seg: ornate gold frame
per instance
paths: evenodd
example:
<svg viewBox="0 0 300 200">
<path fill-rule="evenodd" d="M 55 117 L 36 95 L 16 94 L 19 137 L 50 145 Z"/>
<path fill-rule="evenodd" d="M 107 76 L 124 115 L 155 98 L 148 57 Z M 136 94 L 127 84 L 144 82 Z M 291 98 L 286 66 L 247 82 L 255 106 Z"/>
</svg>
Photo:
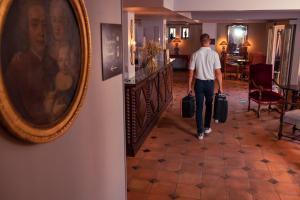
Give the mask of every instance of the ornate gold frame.
<svg viewBox="0 0 300 200">
<path fill-rule="evenodd" d="M 82 58 L 82 70 L 78 88 L 76 94 L 68 112 L 59 122 L 51 127 L 43 128 L 37 128 L 22 119 L 14 109 L 8 97 L 8 95 L 4 86 L 4 82 L 3 78 L 2 67 L 0 69 L 0 110 L 1 120 L 7 129 L 15 135 L 20 138 L 27 141 L 34 143 L 43 143 L 51 141 L 64 134 L 70 126 L 77 115 L 82 104 L 83 99 L 85 95 L 87 88 L 88 76 L 90 69 L 91 40 L 90 36 L 90 32 L 87 13 L 83 0 L 68 0 L 72 6 L 78 22 L 80 32 L 82 52 L 81 56 Z M 13 0 L 2 0 L 0 3 L 0 36 L 2 36 L 5 20 L 10 7 Z"/>
</svg>

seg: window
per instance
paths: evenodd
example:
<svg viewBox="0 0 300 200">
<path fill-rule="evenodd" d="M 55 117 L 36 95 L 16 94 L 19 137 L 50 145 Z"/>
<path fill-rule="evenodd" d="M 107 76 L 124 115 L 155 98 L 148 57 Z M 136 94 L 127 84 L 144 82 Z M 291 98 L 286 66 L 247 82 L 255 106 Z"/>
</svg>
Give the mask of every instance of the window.
<svg viewBox="0 0 300 200">
<path fill-rule="evenodd" d="M 174 27 L 170 27 L 169 30 L 169 39 L 174 39 L 176 36 L 176 28 Z"/>
<path fill-rule="evenodd" d="M 187 27 L 183 27 L 181 33 L 181 38 L 184 39 L 188 39 L 189 37 L 189 28 Z"/>
</svg>

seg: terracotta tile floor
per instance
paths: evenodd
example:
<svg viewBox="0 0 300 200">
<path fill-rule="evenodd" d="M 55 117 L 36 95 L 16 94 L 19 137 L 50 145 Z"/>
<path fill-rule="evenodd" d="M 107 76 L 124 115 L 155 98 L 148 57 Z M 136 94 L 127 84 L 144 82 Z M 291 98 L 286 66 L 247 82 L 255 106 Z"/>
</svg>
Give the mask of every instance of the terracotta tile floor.
<svg viewBox="0 0 300 200">
<path fill-rule="evenodd" d="M 277 133 L 279 116 L 278 112 L 263 111 L 259 120 L 253 111 L 247 112 L 247 83 L 239 81 L 224 81 L 225 90 L 228 94 L 229 106 L 229 118 L 225 124 L 218 124 L 212 123 L 213 132 L 202 141 L 198 141 L 194 134 L 196 130 L 194 119 L 181 119 L 180 114 L 180 101 L 186 92 L 186 74 L 182 72 L 174 72 L 174 100 L 163 115 L 157 125 L 150 134 L 135 157 L 127 157 L 128 200 L 168 200 L 172 199 L 189 200 L 199 199 L 204 200 L 300 200 L 300 144 L 285 140 L 278 141 L 276 137 Z M 286 132 L 292 129 L 285 127 Z M 253 108 L 257 106 L 253 103 Z"/>
</svg>

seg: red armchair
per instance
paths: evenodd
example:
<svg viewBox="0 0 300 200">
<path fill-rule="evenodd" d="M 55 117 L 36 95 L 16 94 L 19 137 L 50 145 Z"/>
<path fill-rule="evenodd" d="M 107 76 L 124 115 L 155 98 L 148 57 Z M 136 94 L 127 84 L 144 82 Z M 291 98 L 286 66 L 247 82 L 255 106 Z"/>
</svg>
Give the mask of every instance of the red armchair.
<svg viewBox="0 0 300 200">
<path fill-rule="evenodd" d="M 250 111 L 250 101 L 253 101 L 258 104 L 257 116 L 260 117 L 260 111 L 261 105 L 269 105 L 269 110 L 271 109 L 271 105 L 273 105 L 280 104 L 283 99 L 282 95 L 273 91 L 272 90 L 273 81 L 272 78 L 272 65 L 268 64 L 257 64 L 253 65 L 250 65 L 249 82 L 249 86 L 248 107 L 248 111 Z"/>
<path fill-rule="evenodd" d="M 245 76 L 249 78 L 250 69 L 250 65 L 259 64 L 265 64 L 266 62 L 266 56 L 264 54 L 260 53 L 250 53 L 249 56 L 249 61 L 246 65 L 244 70 Z"/>
</svg>

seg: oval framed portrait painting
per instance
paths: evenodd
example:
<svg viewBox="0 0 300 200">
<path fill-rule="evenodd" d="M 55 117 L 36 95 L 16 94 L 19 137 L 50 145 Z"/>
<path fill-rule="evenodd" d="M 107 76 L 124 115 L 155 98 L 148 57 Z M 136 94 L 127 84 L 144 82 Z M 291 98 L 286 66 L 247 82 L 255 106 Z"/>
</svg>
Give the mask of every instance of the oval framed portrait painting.
<svg viewBox="0 0 300 200">
<path fill-rule="evenodd" d="M 88 76 L 90 57 L 90 36 L 88 20 L 86 10 L 82 0 L 5 0 L 0 3 L 1 46 L 0 57 L 1 68 L 0 75 L 0 106 L 1 120 L 5 127 L 15 135 L 25 140 L 35 143 L 41 143 L 50 141 L 64 134 L 71 124 L 77 114 L 80 107 L 86 90 Z"/>
</svg>

